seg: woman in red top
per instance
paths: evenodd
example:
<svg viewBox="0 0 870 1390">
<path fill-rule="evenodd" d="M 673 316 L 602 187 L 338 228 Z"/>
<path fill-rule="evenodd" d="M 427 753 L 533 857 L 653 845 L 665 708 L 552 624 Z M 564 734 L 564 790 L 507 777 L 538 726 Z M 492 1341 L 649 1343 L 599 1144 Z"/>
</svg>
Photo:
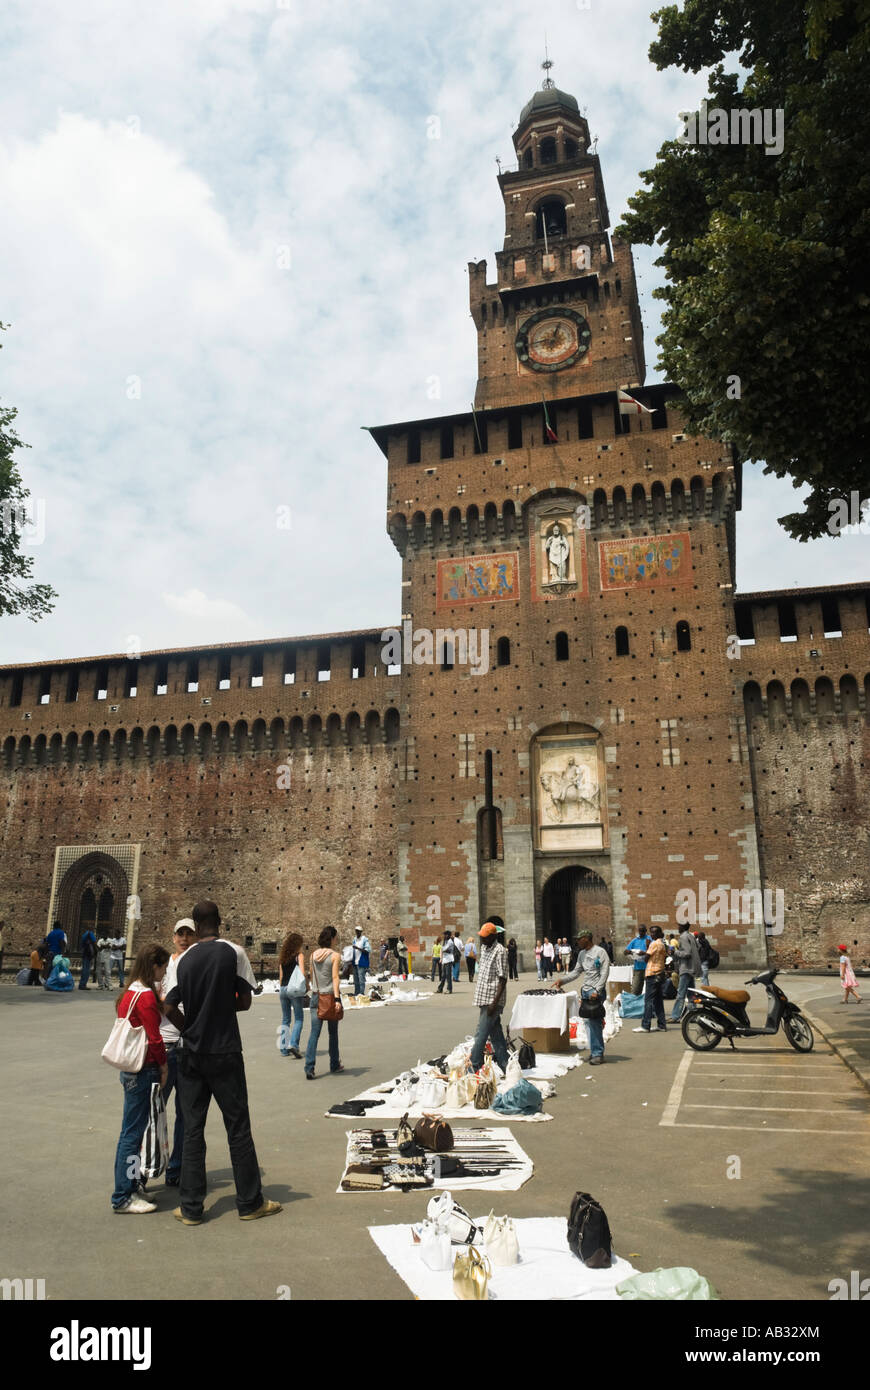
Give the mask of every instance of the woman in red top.
<svg viewBox="0 0 870 1390">
<path fill-rule="evenodd" d="M 138 1072 L 119 1072 L 124 1092 L 124 1107 L 121 1131 L 115 1157 L 115 1188 L 111 1199 L 114 1213 L 142 1214 L 156 1210 L 156 1205 L 140 1196 L 139 1154 L 148 1121 L 152 1084 L 158 1083 L 165 1088 L 168 1073 L 166 1050 L 160 1031 L 162 1012 L 153 987 L 163 978 L 169 959 L 169 952 L 159 944 L 152 943 L 141 948 L 136 959 L 130 984 L 117 1005 L 118 1017 L 129 1017 L 133 1026 L 144 1027 L 149 1042 L 142 1069 Z"/>
</svg>

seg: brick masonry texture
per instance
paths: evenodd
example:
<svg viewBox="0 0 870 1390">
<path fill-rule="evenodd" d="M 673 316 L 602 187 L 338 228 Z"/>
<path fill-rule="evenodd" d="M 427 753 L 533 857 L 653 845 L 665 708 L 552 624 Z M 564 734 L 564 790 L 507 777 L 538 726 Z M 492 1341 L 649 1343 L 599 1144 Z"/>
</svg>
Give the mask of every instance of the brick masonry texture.
<svg viewBox="0 0 870 1390">
<path fill-rule="evenodd" d="M 588 924 L 622 944 L 642 922 L 674 927 L 680 890 L 781 888 L 785 896 L 784 931 L 770 936 L 758 920 L 707 927 L 727 967 L 826 966 L 839 939 L 850 943 L 856 964 L 870 957 L 867 851 L 870 584 L 735 596 L 735 516 L 740 504 L 740 465 L 725 445 L 684 434 L 674 387 L 644 387 L 644 358 L 631 249 L 609 239 L 603 181 L 583 117 L 557 92 L 525 116 L 516 137 L 520 169 L 500 176 L 507 232 L 492 285 L 483 262 L 470 265 L 470 308 L 480 350 L 475 412 L 372 428 L 388 467 L 387 531 L 402 556 L 402 603 L 392 622 L 413 633 L 473 629 L 488 640 L 488 663 L 402 660 L 399 670 L 384 663 L 382 629 L 0 669 L 0 732 L 5 796 L 0 901 L 10 951 L 28 949 L 46 930 L 56 846 L 139 844 L 140 935 L 161 935 L 203 895 L 217 899 L 231 934 L 263 956 L 293 926 L 310 938 L 328 921 L 348 937 L 360 923 L 375 942 L 402 929 L 411 948 L 426 951 L 443 929 L 475 930 L 485 915 L 500 914 L 528 960 L 562 886 L 582 868 L 597 897 L 574 900 L 571 933 Z M 538 843 L 537 748 L 555 733 L 583 737 L 598 753 L 603 830 L 599 849 L 545 851 Z M 590 326 L 589 349 L 561 371 L 534 371 L 517 356 L 516 340 L 531 314 Z M 543 587 L 541 537 L 556 513 L 571 520 L 576 582 L 561 590 Z M 662 543 L 667 557 L 652 582 L 624 579 L 618 555 L 637 545 L 640 563 Z M 544 244 L 537 229 L 542 200 L 558 203 L 565 225 Z M 615 388 L 628 388 L 655 413 L 623 418 L 616 412 Z M 468 585 L 460 599 L 443 576 L 459 566 Z M 556 442 L 545 439 L 543 395 Z"/>
</svg>

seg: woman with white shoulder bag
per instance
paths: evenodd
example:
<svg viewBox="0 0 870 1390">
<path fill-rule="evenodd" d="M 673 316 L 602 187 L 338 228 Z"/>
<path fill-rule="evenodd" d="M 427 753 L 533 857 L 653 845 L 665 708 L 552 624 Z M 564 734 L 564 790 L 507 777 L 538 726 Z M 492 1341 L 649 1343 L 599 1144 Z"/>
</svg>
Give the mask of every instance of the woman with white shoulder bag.
<svg viewBox="0 0 870 1390">
<path fill-rule="evenodd" d="M 303 1026 L 305 1008 L 309 1003 L 302 935 L 298 932 L 291 932 L 286 937 L 282 946 L 279 961 L 280 970 L 279 991 L 282 1015 L 282 1024 L 279 1037 L 279 1049 L 282 1056 L 301 1059 L 302 1055 L 299 1048 Z"/>
<path fill-rule="evenodd" d="M 170 957 L 168 950 L 155 942 L 141 946 L 135 961 L 132 978 L 117 1005 L 117 1021 L 102 1054 L 105 1060 L 120 1070 L 120 1080 L 124 1090 L 124 1107 L 121 1131 L 115 1155 L 115 1188 L 111 1199 L 113 1211 L 119 1214 L 143 1214 L 156 1211 L 156 1205 L 140 1196 L 140 1150 L 149 1119 L 153 1083 L 164 1089 L 168 1076 L 167 1055 L 160 1029 L 162 1013 L 154 988 L 163 978 Z"/>
</svg>

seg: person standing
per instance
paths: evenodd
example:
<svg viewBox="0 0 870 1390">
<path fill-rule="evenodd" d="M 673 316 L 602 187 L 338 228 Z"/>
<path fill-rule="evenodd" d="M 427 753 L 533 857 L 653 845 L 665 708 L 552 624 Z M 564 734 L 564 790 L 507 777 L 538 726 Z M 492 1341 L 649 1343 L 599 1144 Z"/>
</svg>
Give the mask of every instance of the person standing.
<svg viewBox="0 0 870 1390">
<path fill-rule="evenodd" d="M 438 993 L 442 993 L 446 982 L 448 993 L 452 994 L 453 980 L 453 971 L 455 956 L 455 947 L 451 932 L 446 931 L 443 938 L 441 956 L 441 981 L 436 991 Z"/>
<path fill-rule="evenodd" d="M 434 982 L 436 978 L 440 978 L 441 964 L 442 940 L 436 939 L 433 944 L 432 957 L 431 980 Z"/>
<path fill-rule="evenodd" d="M 180 1104 L 178 1088 L 178 1060 L 181 1032 L 165 1014 L 161 1018 L 160 1031 L 166 1051 L 167 1077 L 162 1093 L 164 1103 L 167 1107 L 167 1127 L 168 1123 L 168 1104 L 171 1094 L 175 1090 L 175 1119 L 171 1150 L 168 1158 L 165 1179 L 166 1187 L 179 1187 L 181 1170 L 184 1134 L 183 1117 Z M 173 934 L 174 951 L 169 960 L 164 976 L 156 985 L 156 992 L 162 1004 L 177 982 L 177 962 L 195 941 L 196 927 L 192 918 L 183 918 L 176 922 Z"/>
<path fill-rule="evenodd" d="M 464 944 L 459 932 L 454 934 L 454 955 L 453 978 L 454 982 L 459 982 L 460 978 L 460 968 L 464 950 Z"/>
<path fill-rule="evenodd" d="M 571 947 L 567 939 L 563 938 L 560 949 L 561 968 L 562 972 L 567 974 L 570 967 Z"/>
<path fill-rule="evenodd" d="M 78 988 L 82 990 L 86 990 L 92 966 L 96 956 L 96 939 L 93 930 L 88 930 L 82 938 L 81 943 L 82 966 Z"/>
<path fill-rule="evenodd" d="M 863 1002 L 857 991 L 857 981 L 848 952 L 846 944 L 840 944 L 837 949 L 840 953 L 839 968 L 841 983 L 844 990 L 844 997 L 842 1003 L 847 1004 L 850 993 L 854 995 L 856 1002 Z"/>
<path fill-rule="evenodd" d="M 667 979 L 667 947 L 661 928 L 654 926 L 651 933 L 644 973 L 645 985 L 644 1012 L 641 1025 L 632 1031 L 651 1032 L 652 1017 L 654 1012 L 657 1020 L 657 1031 L 667 1031 L 664 1003 L 664 990 Z"/>
<path fill-rule="evenodd" d="M 554 966 L 554 947 L 546 935 L 543 941 L 542 953 L 545 979 L 552 975 Z"/>
<path fill-rule="evenodd" d="M 704 932 L 700 931 L 695 934 L 700 963 L 701 983 L 703 987 L 709 985 L 709 973 L 711 952 L 711 948 Z"/>
<path fill-rule="evenodd" d="M 508 973 L 509 980 L 518 980 L 518 970 L 517 966 L 518 956 L 518 950 L 515 938 L 511 938 L 508 942 L 507 947 Z"/>
<path fill-rule="evenodd" d="M 592 934 L 585 930 L 578 937 L 579 953 L 575 970 L 568 973 L 556 988 L 561 992 L 566 985 L 583 973 L 584 978 L 581 990 L 581 999 L 594 1007 L 599 1006 L 602 1014 L 602 1018 L 584 1017 L 590 1044 L 590 1066 L 603 1063 L 605 1049 L 603 1031 L 603 1008 L 606 995 L 606 986 L 610 971 L 610 960 L 603 947 L 594 945 Z"/>
<path fill-rule="evenodd" d="M 396 950 L 398 965 L 398 971 L 397 973 L 401 975 L 403 980 L 407 979 L 409 973 L 408 948 L 404 940 L 403 936 L 399 935 L 397 942 Z"/>
<path fill-rule="evenodd" d="M 500 1018 L 506 1002 L 507 982 L 507 950 L 499 943 L 496 925 L 488 921 L 480 929 L 481 954 L 473 1000 L 479 1011 L 478 1021 L 470 1056 L 472 1070 L 479 1071 L 483 1064 L 487 1039 L 491 1042 L 494 1060 L 504 1072 L 508 1067 L 508 1049 Z"/>
<path fill-rule="evenodd" d="M 110 939 L 110 970 L 112 974 L 117 970 L 119 980 L 119 987 L 123 990 L 125 982 L 125 968 L 126 938 L 120 934 Z"/>
<path fill-rule="evenodd" d="M 101 937 L 97 942 L 97 982 L 99 988 L 109 990 L 111 986 L 111 940 L 106 937 Z"/>
<path fill-rule="evenodd" d="M 117 1017 L 129 1018 L 131 1026 L 144 1028 L 148 1044 L 141 1070 L 137 1072 L 120 1071 L 119 1076 L 124 1092 L 124 1105 L 121 1131 L 116 1149 L 114 1169 L 114 1190 L 110 1201 L 115 1214 L 149 1214 L 157 1209 L 155 1204 L 140 1194 L 140 1149 L 149 1119 L 152 1086 L 155 1082 L 165 1087 L 168 1072 L 165 1047 L 161 1035 L 161 1012 L 154 989 L 163 978 L 170 953 L 160 944 L 152 943 L 141 947 L 136 959 L 130 987 L 123 993 L 116 1006 Z"/>
<path fill-rule="evenodd" d="M 55 921 L 52 929 L 47 935 L 45 939 L 45 943 L 49 951 L 49 957 L 52 962 L 55 955 L 60 954 L 65 954 L 67 945 L 67 936 L 59 921 Z"/>
<path fill-rule="evenodd" d="M 236 1203 L 240 1218 L 247 1221 L 282 1211 L 281 1205 L 263 1197 L 258 1161 L 251 1132 L 245 1071 L 237 1014 L 250 1009 L 256 983 L 249 960 L 242 948 L 219 936 L 221 917 L 214 901 L 199 901 L 191 914 L 196 927 L 196 941 L 176 963 L 176 983 L 165 998 L 167 1016 L 181 1032 L 183 1042 L 178 1063 L 178 1088 L 184 1123 L 184 1140 L 180 1181 L 180 1206 L 172 1213 L 183 1225 L 201 1225 L 207 1186 L 204 1130 L 211 1099 L 216 1099 L 227 1133 L 236 1192 Z"/>
<path fill-rule="evenodd" d="M 310 975 L 311 986 L 310 1031 L 305 1057 L 305 1075 L 307 1079 L 315 1079 L 315 1069 L 317 1046 L 324 1019 L 318 1016 L 318 1007 L 320 995 L 331 996 L 340 1001 L 339 971 L 339 956 L 332 946 L 338 934 L 334 926 L 325 926 L 318 937 L 318 948 L 312 953 Z M 339 1056 L 338 1031 L 338 1020 L 327 1019 L 330 1069 L 333 1074 L 345 1071 Z"/>
<path fill-rule="evenodd" d="M 701 964 L 697 944 L 691 931 L 686 927 L 680 934 L 675 955 L 679 970 L 679 979 L 677 993 L 670 1019 L 671 1022 L 678 1022 L 683 1013 L 687 991 L 690 986 L 694 986 L 697 977 L 701 971 Z"/>
<path fill-rule="evenodd" d="M 290 994 L 288 988 L 297 966 L 304 978 L 306 969 L 302 935 L 296 931 L 288 934 L 282 945 L 279 960 L 279 994 L 282 1016 L 279 1050 L 282 1056 L 301 1059 L 302 1055 L 299 1049 L 306 1005 L 306 991 Z"/>
<path fill-rule="evenodd" d="M 535 955 L 537 977 L 540 982 L 544 977 L 542 958 L 542 944 L 540 940 L 536 940 Z"/>
<path fill-rule="evenodd" d="M 370 962 L 371 946 L 368 938 L 363 932 L 361 927 L 356 927 L 353 944 L 354 997 L 365 994 L 367 973 Z"/>
<path fill-rule="evenodd" d="M 614 949 L 611 941 L 602 936 L 599 943 L 599 944 L 606 950 L 612 965 L 614 962 Z"/>
<path fill-rule="evenodd" d="M 41 971 L 42 967 L 42 958 L 38 948 L 34 948 L 31 952 L 30 959 L 30 972 L 28 981 L 28 985 L 32 986 L 35 985 L 40 986 L 42 983 Z"/>
<path fill-rule="evenodd" d="M 379 963 L 381 974 L 389 973 L 389 945 L 387 941 L 383 941 L 379 950 Z"/>
<path fill-rule="evenodd" d="M 469 982 L 473 984 L 477 959 L 477 953 L 472 935 L 470 935 L 464 947 L 464 953 L 468 975 Z"/>
<path fill-rule="evenodd" d="M 651 937 L 647 932 L 646 927 L 641 925 L 635 938 L 630 941 L 625 949 L 625 953 L 632 957 L 632 972 L 631 992 L 635 995 L 639 995 L 643 992 L 646 966 L 646 955 Z"/>
</svg>

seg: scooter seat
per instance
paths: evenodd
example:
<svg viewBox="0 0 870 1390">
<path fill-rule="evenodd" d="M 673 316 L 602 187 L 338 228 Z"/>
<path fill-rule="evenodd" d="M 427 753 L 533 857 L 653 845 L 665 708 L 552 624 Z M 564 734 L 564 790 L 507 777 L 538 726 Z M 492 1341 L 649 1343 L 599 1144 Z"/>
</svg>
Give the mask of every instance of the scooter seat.
<svg viewBox="0 0 870 1390">
<path fill-rule="evenodd" d="M 749 1002 L 750 998 L 750 994 L 744 990 L 727 990 L 711 985 L 703 986 L 703 991 L 711 994 L 721 999 L 726 1002 L 740 1005 Z"/>
</svg>

